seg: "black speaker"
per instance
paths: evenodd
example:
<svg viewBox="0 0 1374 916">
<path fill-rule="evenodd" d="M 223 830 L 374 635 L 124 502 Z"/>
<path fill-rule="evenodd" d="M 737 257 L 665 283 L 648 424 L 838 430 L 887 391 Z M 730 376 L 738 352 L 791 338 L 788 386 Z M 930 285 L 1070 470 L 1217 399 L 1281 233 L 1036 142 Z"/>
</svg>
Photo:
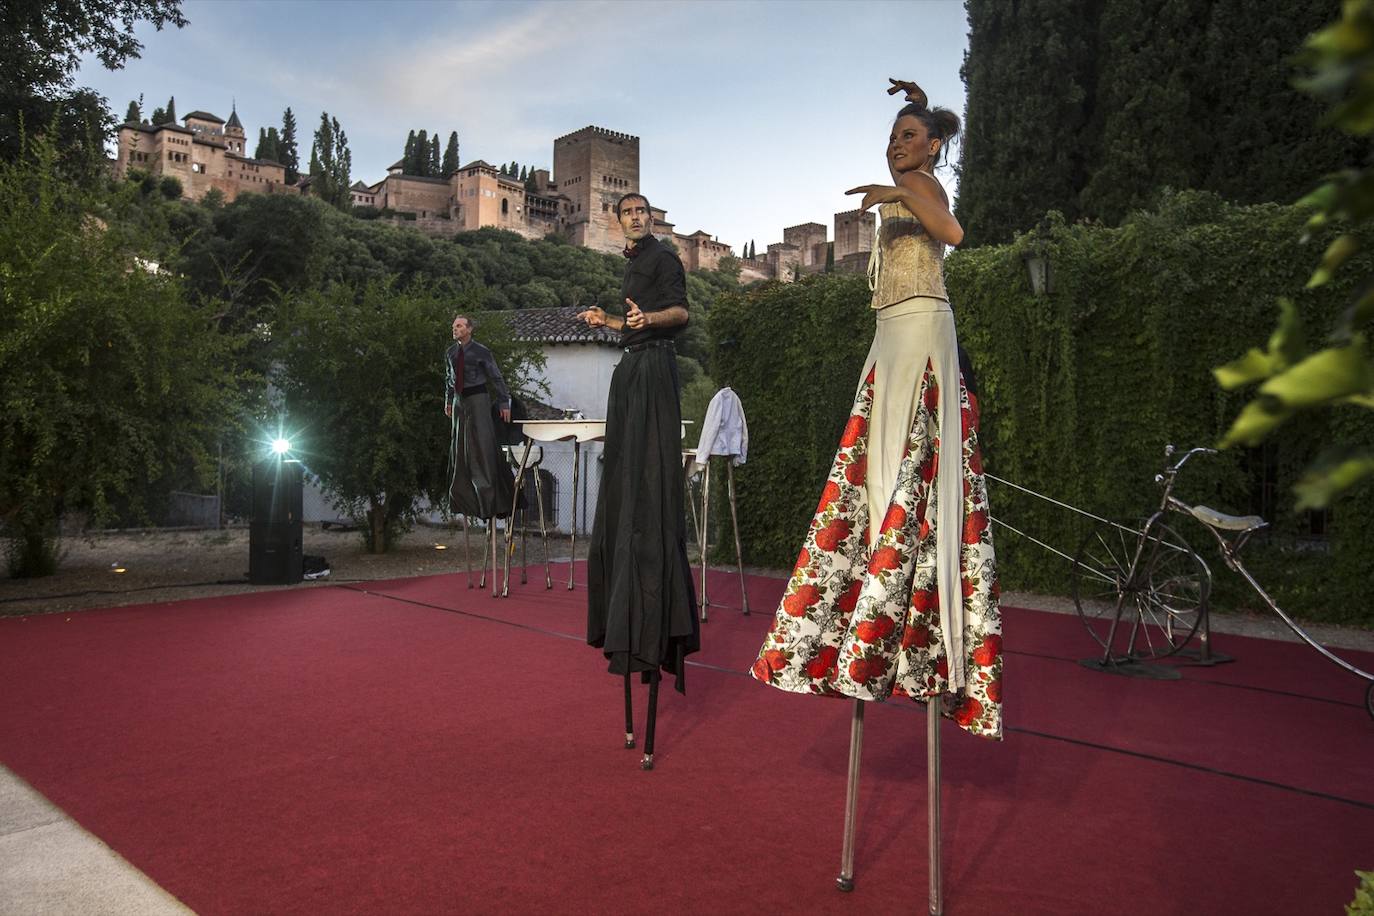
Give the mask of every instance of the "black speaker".
<svg viewBox="0 0 1374 916">
<path fill-rule="evenodd" d="M 302 517 L 303 503 L 303 467 L 298 461 L 269 458 L 253 468 L 253 510 L 250 523 L 250 558 L 249 579 L 252 584 L 289 584 L 302 581 L 303 535 Z"/>
</svg>

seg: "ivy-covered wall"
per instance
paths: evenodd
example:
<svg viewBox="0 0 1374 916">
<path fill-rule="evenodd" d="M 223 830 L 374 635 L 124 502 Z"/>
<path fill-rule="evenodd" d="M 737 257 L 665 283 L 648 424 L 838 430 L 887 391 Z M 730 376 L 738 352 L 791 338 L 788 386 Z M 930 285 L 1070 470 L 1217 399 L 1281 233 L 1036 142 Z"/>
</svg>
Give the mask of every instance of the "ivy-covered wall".
<svg viewBox="0 0 1374 916">
<path fill-rule="evenodd" d="M 1220 438 L 1245 397 L 1218 389 L 1210 370 L 1266 340 L 1276 321 L 1278 295 L 1294 296 L 1313 336 L 1323 335 L 1350 295 L 1351 278 L 1369 275 L 1368 265 L 1351 265 L 1342 284 L 1308 293 L 1302 289 L 1323 246 L 1298 244 L 1306 214 L 1292 206 L 1229 206 L 1211 195 L 1185 192 L 1116 229 L 1065 224 L 1052 215 L 1038 232 L 1006 245 L 953 253 L 946 264 L 961 342 L 973 360 L 981 392 L 985 466 L 991 474 L 1113 519 L 1139 520 L 1159 503 L 1153 476 L 1164 467 L 1163 446 L 1211 445 Z M 742 533 L 748 562 L 790 566 L 817 498 L 848 409 L 874 326 L 863 277 L 826 275 L 719 298 L 710 316 L 717 380 L 739 392 L 751 423 L 750 461 L 738 473 Z M 1241 515 L 1268 505 L 1275 536 L 1246 550 L 1259 577 L 1288 609 L 1313 619 L 1374 622 L 1363 587 L 1374 558 L 1374 486 L 1355 490 L 1320 521 L 1294 512 L 1290 488 L 1300 469 L 1330 443 L 1374 436 L 1366 416 L 1338 411 L 1290 423 L 1262 449 L 1195 458 L 1180 478 L 1181 498 Z M 1085 530 L 1080 517 L 996 483 L 990 484 L 994 515 L 1071 555 Z M 1069 562 L 1001 527 L 995 534 L 1005 587 L 1060 592 L 1066 590 Z M 1254 606 L 1195 522 L 1176 517 L 1175 526 L 1214 568 L 1219 606 Z M 1051 288 L 1047 295 L 1033 295 L 1024 258 L 1034 248 L 1050 260 Z"/>
</svg>

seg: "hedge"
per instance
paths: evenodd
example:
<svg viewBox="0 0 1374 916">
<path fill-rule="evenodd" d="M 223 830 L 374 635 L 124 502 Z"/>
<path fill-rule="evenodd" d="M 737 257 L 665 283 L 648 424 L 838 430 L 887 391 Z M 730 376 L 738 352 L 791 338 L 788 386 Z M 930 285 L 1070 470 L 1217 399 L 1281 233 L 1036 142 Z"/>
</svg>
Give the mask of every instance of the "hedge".
<svg viewBox="0 0 1374 916">
<path fill-rule="evenodd" d="M 1314 292 L 1302 289 L 1323 247 L 1321 238 L 1299 245 L 1306 212 L 1292 206 L 1232 206 L 1211 195 L 1184 191 L 1166 196 L 1158 210 L 1137 215 L 1120 228 L 1066 224 L 1052 213 L 1039 230 L 1010 244 L 956 252 L 947 260 L 947 278 L 962 344 L 973 360 L 980 389 L 986 470 L 999 477 L 1111 519 L 1139 521 L 1159 503 L 1153 476 L 1164 467 L 1163 446 L 1214 445 L 1248 395 L 1219 390 L 1210 370 L 1266 340 L 1276 323 L 1278 294 L 1294 297 L 1315 340 L 1349 299 L 1354 278 L 1371 274 L 1369 263 L 1351 264 L 1341 282 Z M 748 563 L 790 567 L 817 499 L 850 404 L 874 327 L 864 278 L 833 273 L 720 297 L 709 316 L 717 381 L 736 388 L 750 423 L 750 459 L 738 475 L 741 530 Z M 1301 469 L 1328 444 L 1374 437 L 1368 413 L 1349 409 L 1301 418 L 1282 428 L 1263 448 L 1195 458 L 1179 479 L 1179 496 L 1239 515 L 1266 508 L 1273 532 L 1245 552 L 1253 571 L 1288 610 L 1308 618 L 1374 624 L 1364 592 L 1365 572 L 1374 562 L 1374 486 L 1359 486 L 1320 520 L 1294 512 L 1291 486 Z M 994 516 L 1071 555 L 1087 529 L 1080 517 L 995 482 L 990 485 Z M 1065 593 L 1070 563 L 1000 526 L 995 533 L 1004 588 Z M 1171 522 L 1212 566 L 1219 607 L 1258 606 L 1250 592 L 1223 565 L 1203 527 L 1177 516 Z M 1024 259 L 1035 248 L 1049 258 L 1052 290 L 1038 297 L 1031 291 Z"/>
</svg>

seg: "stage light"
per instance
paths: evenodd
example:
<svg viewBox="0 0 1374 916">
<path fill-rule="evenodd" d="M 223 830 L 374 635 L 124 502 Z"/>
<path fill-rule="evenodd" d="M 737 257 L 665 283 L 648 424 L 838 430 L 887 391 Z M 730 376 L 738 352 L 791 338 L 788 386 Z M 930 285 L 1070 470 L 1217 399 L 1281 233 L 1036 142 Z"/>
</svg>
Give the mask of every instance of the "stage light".
<svg viewBox="0 0 1374 916">
<path fill-rule="evenodd" d="M 123 574 L 128 570 L 123 566 L 116 563 L 111 564 L 111 572 L 118 574 Z"/>
<path fill-rule="evenodd" d="M 448 545 L 441 544 L 435 544 L 433 549 L 440 550 L 446 550 Z"/>
<path fill-rule="evenodd" d="M 282 438 L 278 438 L 273 440 L 271 447 L 273 454 L 280 456 L 285 454 L 290 451 L 291 445 L 289 440 Z"/>
</svg>

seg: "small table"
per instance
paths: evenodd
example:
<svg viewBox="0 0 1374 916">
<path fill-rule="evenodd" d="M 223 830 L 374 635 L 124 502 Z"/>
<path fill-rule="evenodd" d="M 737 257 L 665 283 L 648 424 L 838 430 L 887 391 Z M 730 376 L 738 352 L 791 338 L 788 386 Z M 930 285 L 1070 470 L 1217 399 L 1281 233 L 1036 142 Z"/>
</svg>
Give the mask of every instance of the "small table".
<svg viewBox="0 0 1374 916">
<path fill-rule="evenodd" d="M 574 574 L 578 500 L 578 488 L 580 472 L 580 445 L 585 442 L 605 440 L 606 419 L 536 420 L 517 421 L 526 442 L 515 484 L 515 493 L 520 494 L 526 468 L 526 463 L 532 442 L 573 441 L 574 455 L 570 553 L 568 589 L 574 589 Z M 502 592 L 503 597 L 508 595 L 510 576 L 510 548 L 513 531 L 513 525 L 507 531 L 504 584 Z"/>
</svg>

